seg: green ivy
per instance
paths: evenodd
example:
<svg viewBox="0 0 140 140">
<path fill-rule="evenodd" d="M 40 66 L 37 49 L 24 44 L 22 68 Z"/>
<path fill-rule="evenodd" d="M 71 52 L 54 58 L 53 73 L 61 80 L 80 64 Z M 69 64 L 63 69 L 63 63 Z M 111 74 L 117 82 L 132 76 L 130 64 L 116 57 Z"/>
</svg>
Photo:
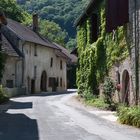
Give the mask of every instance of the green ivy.
<svg viewBox="0 0 140 140">
<path fill-rule="evenodd" d="M 125 33 L 126 29 L 124 27 L 120 27 L 113 33 L 106 33 L 105 28 L 105 5 L 104 1 L 103 1 L 97 11 L 99 19 L 100 19 L 99 33 L 98 40 L 92 44 L 89 42 L 91 42 L 90 37 L 91 32 L 90 29 L 91 23 L 89 19 L 89 18 L 81 25 L 78 27 L 77 32 L 77 40 L 79 59 L 79 65 L 77 69 L 77 79 L 78 93 L 82 95 L 83 96 L 89 96 L 89 92 L 92 95 L 97 95 L 98 93 L 98 88 L 99 84 L 104 82 L 104 79 L 108 74 L 109 69 L 113 66 L 116 62 L 124 60 L 128 55 L 127 43 L 126 42 Z"/>
<path fill-rule="evenodd" d="M 0 82 L 3 74 L 6 58 L 6 55 L 0 52 Z"/>
</svg>

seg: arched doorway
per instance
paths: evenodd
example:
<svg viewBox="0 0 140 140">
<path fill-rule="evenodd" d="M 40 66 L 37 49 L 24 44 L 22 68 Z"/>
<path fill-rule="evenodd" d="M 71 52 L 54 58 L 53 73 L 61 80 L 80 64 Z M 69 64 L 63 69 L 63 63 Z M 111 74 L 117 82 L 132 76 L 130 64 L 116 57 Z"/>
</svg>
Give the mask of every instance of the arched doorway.
<svg viewBox="0 0 140 140">
<path fill-rule="evenodd" d="M 130 91 L 130 78 L 129 74 L 127 70 L 124 70 L 122 77 L 122 99 L 123 103 L 127 104 L 128 105 L 129 105 L 129 101 Z"/>
<path fill-rule="evenodd" d="M 41 91 L 47 91 L 47 75 L 46 71 L 43 71 L 41 77 L 41 82 L 40 87 Z"/>
</svg>

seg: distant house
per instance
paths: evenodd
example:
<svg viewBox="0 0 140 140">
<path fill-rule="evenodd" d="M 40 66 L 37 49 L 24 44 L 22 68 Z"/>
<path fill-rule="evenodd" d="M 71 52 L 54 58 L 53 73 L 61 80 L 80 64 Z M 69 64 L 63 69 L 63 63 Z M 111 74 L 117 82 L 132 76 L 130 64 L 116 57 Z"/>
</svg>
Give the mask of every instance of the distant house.
<svg viewBox="0 0 140 140">
<path fill-rule="evenodd" d="M 89 84 L 91 88 L 93 82 L 90 82 L 96 80 L 96 78 L 100 78 L 98 82 L 102 83 L 103 81 L 101 74 L 107 74 L 104 76 L 109 76 L 113 79 L 116 86 L 119 85 L 119 88 L 115 95 L 116 100 L 128 104 L 137 104 L 140 99 L 140 79 L 140 72 L 139 67 L 140 61 L 139 56 L 140 52 L 139 33 L 140 35 L 139 24 L 140 20 L 138 16 L 140 12 L 140 2 L 136 0 L 135 1 L 129 0 L 100 0 L 102 1 L 94 0 L 90 0 L 89 4 L 85 10 L 77 20 L 76 19 L 75 25 L 78 31 L 77 36 L 81 36 L 79 43 L 78 41 L 78 46 L 79 62 L 83 62 L 81 55 L 84 51 L 87 53 L 85 50 L 88 50 L 94 46 L 98 47 L 95 49 L 98 59 L 94 60 L 101 62 L 99 63 L 97 62 L 100 67 L 96 70 L 97 77 L 94 79 L 90 80 Z M 81 81 L 84 82 L 85 79 L 84 74 L 85 70 L 84 65 L 88 66 L 88 64 L 79 65 L 79 72 L 83 73 Z M 98 56 L 99 51 L 97 50 L 100 49 L 101 54 L 102 55 Z M 100 84 L 98 88 L 102 92 Z M 114 51 L 116 48 L 121 48 L 116 51 Z M 80 42 L 83 37 L 83 43 Z M 77 88 L 82 89 L 82 86 Z M 83 86 L 85 84 L 78 84 Z M 100 41 L 100 46 L 95 44 L 99 44 Z M 87 73 L 89 70 L 87 68 Z"/>
<path fill-rule="evenodd" d="M 66 56 L 69 56 L 70 59 L 71 57 L 70 61 L 67 62 L 67 88 L 72 89 L 77 88 L 76 81 L 76 76 L 77 62 L 78 60 L 76 55 L 72 54 L 70 54 L 68 50 L 65 48 L 55 43 L 56 46 L 59 47 Z"/>
<path fill-rule="evenodd" d="M 3 39 L 3 51 L 7 54 L 5 67 L 5 71 L 3 75 L 2 84 L 9 89 L 14 89 L 14 93 L 22 90 L 27 92 L 25 93 L 33 93 L 49 91 L 66 91 L 67 87 L 67 62 L 71 62 L 71 58 L 70 55 L 65 53 L 62 48 L 62 47 L 58 45 L 51 42 L 39 35 L 38 30 L 38 22 L 36 14 L 33 18 L 33 30 L 27 27 L 26 27 L 19 23 L 10 19 L 8 19 L 8 25 L 2 27 Z"/>
</svg>

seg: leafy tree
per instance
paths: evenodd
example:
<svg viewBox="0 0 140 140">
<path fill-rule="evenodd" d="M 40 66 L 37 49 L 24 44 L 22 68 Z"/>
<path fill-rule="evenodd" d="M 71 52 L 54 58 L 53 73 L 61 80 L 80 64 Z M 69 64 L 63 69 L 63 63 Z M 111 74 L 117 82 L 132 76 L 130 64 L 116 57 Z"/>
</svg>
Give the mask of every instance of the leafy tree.
<svg viewBox="0 0 140 140">
<path fill-rule="evenodd" d="M 23 10 L 18 4 L 17 6 L 16 0 L 0 0 L 0 8 L 6 15 L 6 17 L 10 18 L 19 22 L 22 22 L 26 24 L 30 23 L 31 17 L 28 13 Z"/>
<path fill-rule="evenodd" d="M 65 41 L 67 34 L 65 31 L 63 31 L 59 25 L 52 21 L 45 20 L 41 20 L 40 25 L 40 32 L 43 36 L 48 38 L 48 39 L 64 46 L 65 45 Z"/>
<path fill-rule="evenodd" d="M 66 45 L 66 48 L 70 50 L 72 50 L 75 46 L 76 48 L 77 43 L 76 45 L 76 39 L 70 38 Z"/>
<path fill-rule="evenodd" d="M 0 11 L 3 11 L 5 13 L 6 17 L 10 18 L 17 21 L 22 22 L 22 23 L 27 24 L 31 22 L 31 16 L 26 12 L 19 6 L 17 4 L 15 0 L 0 0 Z M 2 77 L 2 73 L 4 69 L 4 65 L 5 59 L 6 56 L 4 54 L 0 52 L 0 80 Z"/>
<path fill-rule="evenodd" d="M 68 46 L 70 46 L 71 48 L 72 42 L 71 38 L 75 38 L 76 34 L 76 29 L 74 26 L 74 22 L 79 15 L 83 12 L 83 8 L 86 7 L 86 6 L 89 1 L 90 0 L 17 0 L 21 2 L 19 2 L 22 6 L 25 9 L 30 13 L 36 12 L 39 13 L 40 18 L 56 22 L 60 27 L 68 33 L 67 39 L 64 41 L 68 42 L 70 38 L 70 43 L 69 41 Z M 74 43 L 73 45 L 75 45 Z M 25 4 L 22 4 L 23 3 Z"/>
</svg>

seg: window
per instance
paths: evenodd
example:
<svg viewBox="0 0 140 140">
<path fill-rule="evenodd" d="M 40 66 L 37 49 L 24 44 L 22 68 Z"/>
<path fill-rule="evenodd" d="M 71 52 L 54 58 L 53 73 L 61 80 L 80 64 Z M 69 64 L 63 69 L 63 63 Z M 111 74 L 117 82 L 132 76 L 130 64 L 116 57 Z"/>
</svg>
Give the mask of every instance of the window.
<svg viewBox="0 0 140 140">
<path fill-rule="evenodd" d="M 62 88 L 62 78 L 60 78 L 60 85 Z"/>
<path fill-rule="evenodd" d="M 57 76 L 56 83 L 57 88 L 59 85 L 59 78 Z"/>
<path fill-rule="evenodd" d="M 90 31 L 91 29 L 90 40 L 92 44 L 94 42 L 97 41 L 98 37 L 98 33 L 99 29 L 98 24 L 98 18 L 97 14 L 94 14 L 92 15 L 90 21 L 91 19 L 91 27 Z"/>
<path fill-rule="evenodd" d="M 6 87 L 11 88 L 13 88 L 14 84 L 13 86 L 13 80 L 6 80 Z"/>
<path fill-rule="evenodd" d="M 50 67 L 53 67 L 53 58 L 51 57 Z"/>
<path fill-rule="evenodd" d="M 117 76 L 117 84 L 120 84 L 120 74 L 117 70 L 116 74 Z"/>
<path fill-rule="evenodd" d="M 60 67 L 61 71 L 63 67 L 62 64 L 62 60 L 60 60 Z"/>
<path fill-rule="evenodd" d="M 56 81 L 55 77 L 49 77 L 49 87 L 53 87 L 56 83 Z"/>
<path fill-rule="evenodd" d="M 34 56 L 37 56 L 37 44 L 35 44 L 34 49 Z"/>
</svg>

